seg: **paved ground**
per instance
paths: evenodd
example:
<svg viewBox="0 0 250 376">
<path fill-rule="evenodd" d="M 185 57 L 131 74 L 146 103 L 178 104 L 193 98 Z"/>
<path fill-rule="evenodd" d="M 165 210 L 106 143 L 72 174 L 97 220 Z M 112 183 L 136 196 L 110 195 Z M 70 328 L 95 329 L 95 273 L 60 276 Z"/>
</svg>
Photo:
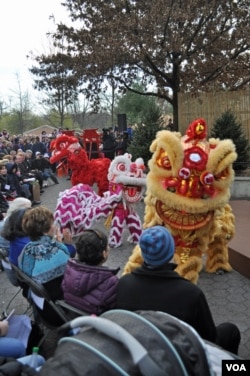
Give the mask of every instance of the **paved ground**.
<svg viewBox="0 0 250 376">
<path fill-rule="evenodd" d="M 199 279 L 198 284 L 206 294 L 216 324 L 226 321 L 233 322 L 237 324 L 241 332 L 242 339 L 239 351 L 239 355 L 250 360 L 250 279 L 243 276 L 236 271 L 222 275 L 210 274 L 202 272 Z M 70 187 L 70 182 L 64 178 L 60 178 L 60 185 L 50 185 L 41 196 L 42 204 L 53 210 L 55 209 L 58 195 L 58 193 Z M 124 241 L 124 245 L 120 248 L 111 250 L 109 259 L 107 263 L 110 266 L 116 267 L 120 266 L 122 269 L 131 253 L 133 246 Z M 3 311 L 10 299 L 18 289 L 12 286 L 7 279 L 3 271 L 0 275 L 0 303 Z M 11 304 L 10 308 L 15 307 L 18 313 L 23 313 L 27 306 L 26 302 L 19 293 Z M 139 207 L 139 213 L 143 219 L 144 204 L 140 202 Z M 102 221 L 95 227 L 105 230 Z M 127 234 L 125 230 L 124 239 L 126 239 Z"/>
</svg>

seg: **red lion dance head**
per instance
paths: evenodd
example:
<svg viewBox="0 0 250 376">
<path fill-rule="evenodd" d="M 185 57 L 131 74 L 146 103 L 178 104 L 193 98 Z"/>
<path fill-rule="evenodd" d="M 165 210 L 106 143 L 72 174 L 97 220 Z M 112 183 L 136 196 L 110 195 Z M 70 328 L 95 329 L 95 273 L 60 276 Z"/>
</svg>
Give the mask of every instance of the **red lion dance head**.
<svg viewBox="0 0 250 376">
<path fill-rule="evenodd" d="M 107 158 L 100 158 L 89 160 L 86 152 L 81 146 L 77 137 L 65 135 L 60 135 L 57 139 L 53 141 L 51 145 L 52 155 L 50 159 L 50 163 L 55 163 L 61 161 L 67 164 L 67 168 L 71 170 L 71 181 L 73 186 L 80 183 L 85 184 L 92 186 L 97 183 L 98 189 L 98 194 L 102 196 L 104 192 L 108 190 L 109 183 L 107 179 L 108 169 L 111 161 Z"/>
</svg>

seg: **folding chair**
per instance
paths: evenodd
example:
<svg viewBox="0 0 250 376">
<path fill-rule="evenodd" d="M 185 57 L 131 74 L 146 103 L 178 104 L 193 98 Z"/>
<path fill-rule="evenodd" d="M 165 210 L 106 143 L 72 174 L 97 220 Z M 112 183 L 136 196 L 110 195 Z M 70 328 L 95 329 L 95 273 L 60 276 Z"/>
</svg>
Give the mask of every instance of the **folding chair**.
<svg viewBox="0 0 250 376">
<path fill-rule="evenodd" d="M 77 317 L 86 315 L 86 313 L 76 309 L 62 300 L 57 301 L 53 301 L 48 292 L 43 285 L 35 281 L 27 275 L 15 265 L 11 264 L 13 269 L 16 273 L 17 279 L 21 282 L 26 284 L 29 288 L 30 293 L 29 296 L 30 303 L 32 304 L 34 317 L 34 321 L 42 328 L 44 334 L 37 347 L 43 347 L 43 355 L 46 359 L 52 356 L 58 341 L 62 335 L 56 331 L 60 326 Z"/>
<path fill-rule="evenodd" d="M 72 319 L 72 317 L 86 315 L 86 313 L 73 307 L 62 300 L 53 301 L 48 292 L 43 285 L 35 281 L 24 273 L 24 272 L 17 267 L 11 263 L 12 268 L 16 273 L 18 281 L 25 283 L 29 287 L 30 291 L 30 297 L 33 302 L 41 320 L 47 328 L 53 328 L 58 327 Z M 50 307 L 50 312 L 53 312 L 57 317 L 57 322 L 50 322 L 48 315 L 44 314 L 46 309 L 45 304 L 46 302 L 47 308 Z"/>
<path fill-rule="evenodd" d="M 10 282 L 13 286 L 18 287 L 20 286 L 19 282 L 17 279 L 15 272 L 14 272 L 7 256 L 7 255 L 4 256 L 1 252 L 1 262 L 3 269 L 6 273 L 6 275 Z"/>
<path fill-rule="evenodd" d="M 8 311 L 14 300 L 19 294 L 21 291 L 22 293 L 22 288 L 19 284 L 18 281 L 7 256 L 3 249 L 0 249 L 0 262 L 4 272 L 6 276 L 9 281 L 14 287 L 18 287 L 18 289 L 17 290 L 9 300 L 7 304 L 4 308 L 3 312 L 1 312 L 0 320 L 1 318 L 1 320 L 7 317 L 9 312 Z M 26 310 L 24 313 L 28 311 Z"/>
<path fill-rule="evenodd" d="M 60 306 L 67 315 L 69 318 L 69 320 L 73 320 L 71 319 L 81 316 L 89 315 L 89 314 L 77 308 L 76 308 L 69 304 L 64 301 L 66 300 L 61 299 L 60 300 L 56 300 L 55 304 L 58 306 Z"/>
</svg>

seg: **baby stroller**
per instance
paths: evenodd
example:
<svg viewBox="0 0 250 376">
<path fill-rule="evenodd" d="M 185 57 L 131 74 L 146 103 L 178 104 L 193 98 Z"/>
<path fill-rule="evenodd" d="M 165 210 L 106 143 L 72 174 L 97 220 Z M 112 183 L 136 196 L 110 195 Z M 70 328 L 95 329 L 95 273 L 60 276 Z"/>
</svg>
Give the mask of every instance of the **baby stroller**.
<svg viewBox="0 0 250 376">
<path fill-rule="evenodd" d="M 210 376 L 221 375 L 222 365 L 222 360 L 234 361 L 241 359 L 233 354 L 227 352 L 213 344 L 203 341 L 194 329 L 182 321 L 172 316 L 162 312 L 148 311 L 133 312 L 122 310 L 109 310 L 99 317 L 87 316 L 77 318 L 61 326 L 60 331 L 76 330 L 78 327 L 79 333 L 72 336 L 63 336 L 60 341 L 53 357 L 47 361 L 38 375 L 45 376 L 61 376 L 100 375 L 105 376 L 116 375 L 173 376 Z"/>
</svg>

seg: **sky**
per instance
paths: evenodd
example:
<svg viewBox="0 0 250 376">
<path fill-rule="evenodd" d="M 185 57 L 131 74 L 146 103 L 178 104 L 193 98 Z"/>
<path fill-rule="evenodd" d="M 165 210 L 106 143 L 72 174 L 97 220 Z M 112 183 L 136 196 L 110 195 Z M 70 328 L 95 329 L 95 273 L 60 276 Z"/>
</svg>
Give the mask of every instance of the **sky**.
<svg viewBox="0 0 250 376">
<path fill-rule="evenodd" d="M 18 91 L 18 81 L 17 76 L 18 74 L 22 92 L 28 92 L 37 96 L 32 88 L 32 77 L 28 69 L 32 64 L 32 60 L 26 58 L 30 51 L 36 54 L 45 52 L 48 45 L 48 40 L 45 33 L 55 30 L 55 23 L 67 20 L 67 11 L 60 5 L 63 0 L 10 0 L 6 1 L 1 1 L 0 8 L 0 46 L 1 50 L 0 59 L 0 99 L 8 103 L 8 98 L 13 97 Z M 49 18 L 53 13 L 55 22 Z"/>
</svg>

